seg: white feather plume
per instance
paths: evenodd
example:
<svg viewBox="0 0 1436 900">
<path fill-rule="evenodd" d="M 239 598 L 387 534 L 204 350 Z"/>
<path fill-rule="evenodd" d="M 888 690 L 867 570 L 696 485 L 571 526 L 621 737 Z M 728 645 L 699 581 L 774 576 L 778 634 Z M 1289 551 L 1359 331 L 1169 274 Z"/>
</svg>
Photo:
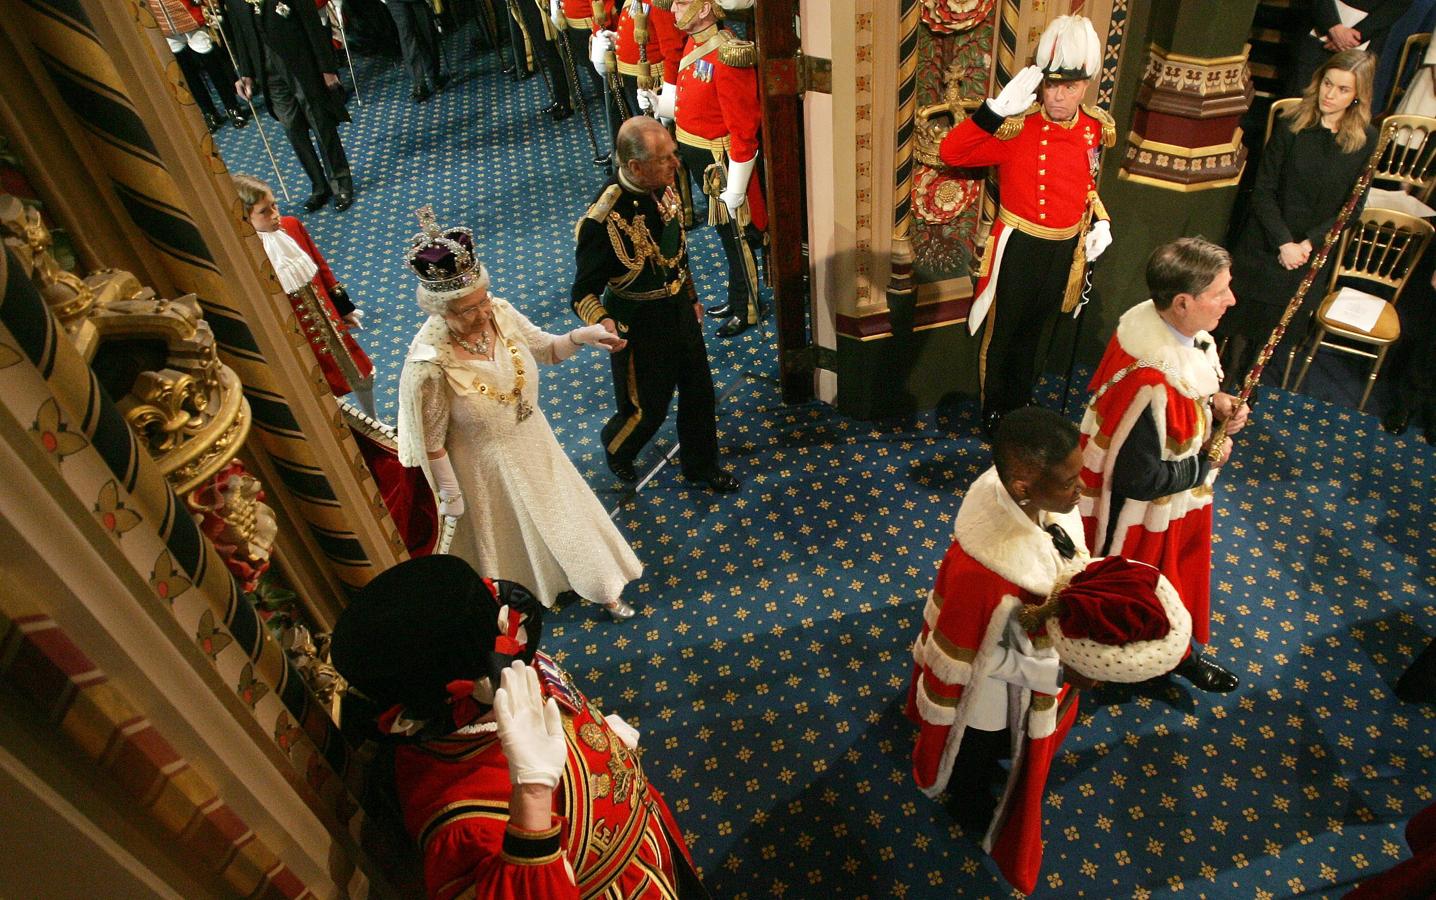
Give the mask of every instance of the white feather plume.
<svg viewBox="0 0 1436 900">
<path fill-rule="evenodd" d="M 1034 56 L 1034 63 L 1045 72 L 1069 69 L 1081 69 L 1089 78 L 1096 74 L 1101 64 L 1101 45 L 1091 21 L 1084 16 L 1074 15 L 1064 15 L 1053 20 L 1041 35 Z"/>
</svg>

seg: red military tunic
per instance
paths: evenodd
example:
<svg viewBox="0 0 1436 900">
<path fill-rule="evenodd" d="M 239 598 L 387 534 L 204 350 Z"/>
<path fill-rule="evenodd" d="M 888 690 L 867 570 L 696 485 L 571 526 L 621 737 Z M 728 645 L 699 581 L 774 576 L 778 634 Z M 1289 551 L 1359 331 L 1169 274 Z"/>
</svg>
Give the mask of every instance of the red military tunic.
<svg viewBox="0 0 1436 900">
<path fill-rule="evenodd" d="M 614 0 L 561 0 L 561 7 L 568 27 L 573 29 L 594 30 L 608 27 L 612 7 Z"/>
<path fill-rule="evenodd" d="M 1024 115 L 999 119 L 985 104 L 951 130 L 940 145 L 939 154 L 946 165 L 965 168 L 997 166 L 1000 207 L 984 255 L 968 327 L 975 333 L 991 301 L 1001 264 L 1004 231 L 1010 227 L 1039 239 L 1064 240 L 1078 233 L 1085 210 L 1093 203 L 1095 218 L 1107 219 L 1094 188 L 1102 147 L 1115 142 L 1115 127 L 1105 113 L 1085 105 L 1070 124 L 1050 121 L 1040 104 L 1033 104 Z"/>
<path fill-rule="evenodd" d="M 1083 494 L 1079 504 L 1087 542 L 1096 555 L 1119 555 L 1155 566 L 1175 586 L 1192 618 L 1192 638 L 1200 644 L 1209 641 L 1211 552 L 1213 491 L 1206 475 L 1194 487 L 1151 501 L 1123 497 L 1113 523 L 1113 472 L 1119 455 L 1141 416 L 1154 418 L 1163 461 L 1190 460 L 1198 455 L 1212 430 L 1210 399 L 1218 390 L 1221 374 L 1209 335 L 1198 334 L 1207 348 L 1185 347 L 1178 343 L 1149 300 L 1125 312 L 1089 386 L 1093 395 L 1081 424 Z"/>
<path fill-rule="evenodd" d="M 342 317 L 353 311 L 355 307 L 341 296 L 337 299 L 331 292 L 341 287 L 322 254 L 301 222 L 295 217 L 285 216 L 280 219 L 282 228 L 314 262 L 318 268 L 311 284 L 344 348 L 348 353 L 361 377 L 366 380 L 372 380 L 373 366 L 367 355 L 351 335 Z M 319 323 L 311 321 L 303 305 L 303 300 L 296 293 L 288 296 L 295 315 L 316 356 L 329 387 L 335 396 L 342 396 L 363 385 L 351 385 L 334 359 Z"/>
<path fill-rule="evenodd" d="M 558 841 L 552 852 L 539 852 L 553 845 L 552 836 L 507 830 L 511 789 L 508 764 L 494 732 L 432 741 L 396 750 L 395 779 L 406 828 L 421 848 L 427 894 L 437 900 L 459 897 L 559 900 L 605 895 L 666 900 L 677 895 L 678 867 L 693 865 L 676 823 L 658 791 L 649 785 L 636 752 L 626 747 L 596 709 L 548 657 L 539 652 L 535 659 L 545 694 L 559 701 L 570 756 L 553 798 Z"/>
<path fill-rule="evenodd" d="M 635 37 L 632 10 L 634 0 L 624 0 L 615 31 L 618 36 L 615 50 L 620 74 L 642 78 L 654 74 L 654 89 L 662 82 L 678 83 L 680 63 L 688 36 L 678 30 L 672 12 L 649 2 L 642 3 L 647 11 L 648 40 L 647 45 L 647 69 L 642 68 L 638 44 Z"/>
<path fill-rule="evenodd" d="M 676 138 L 682 144 L 707 149 L 724 151 L 731 162 L 748 162 L 759 152 L 762 119 L 761 102 L 751 43 L 737 39 L 732 33 L 713 25 L 688 39 L 678 73 L 675 113 Z M 754 225 L 761 230 L 766 227 L 766 214 L 760 178 L 755 171 L 748 184 L 749 211 Z"/>
</svg>

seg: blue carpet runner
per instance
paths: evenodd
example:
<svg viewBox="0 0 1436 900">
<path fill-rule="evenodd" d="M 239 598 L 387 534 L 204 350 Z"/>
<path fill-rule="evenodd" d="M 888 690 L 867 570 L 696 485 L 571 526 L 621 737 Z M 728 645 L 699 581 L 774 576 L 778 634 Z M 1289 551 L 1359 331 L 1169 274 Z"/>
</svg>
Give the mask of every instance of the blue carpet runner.
<svg viewBox="0 0 1436 900">
<path fill-rule="evenodd" d="M 602 705 L 642 729 L 646 768 L 672 804 L 710 888 L 717 898 L 923 898 L 1012 896 L 991 864 L 941 807 L 917 793 L 908 771 L 913 731 L 901 712 L 923 600 L 947 545 L 961 492 L 989 463 L 970 402 L 888 423 L 856 423 L 821 405 L 780 406 L 771 321 L 733 341 L 707 333 L 714 380 L 731 394 L 721 407 L 720 438 L 745 488 L 729 500 L 691 489 L 667 469 L 634 499 L 605 470 L 597 434 L 613 403 L 606 360 L 590 350 L 543 374 L 543 402 L 563 445 L 616 516 L 647 570 L 627 594 L 643 615 L 621 626 L 589 607 L 553 614 L 546 644 Z M 1259 407 L 1218 487 L 1212 653 L 1244 679 L 1234 695 L 1203 696 L 1179 681 L 1103 689 L 1088 698 L 1048 782 L 1044 897 L 1337 897 L 1349 884 L 1408 855 L 1401 832 L 1407 818 L 1436 797 L 1436 707 L 1404 705 L 1391 694 L 1396 677 L 1436 630 L 1436 548 L 1430 536 L 1436 496 L 1436 450 L 1379 432 L 1374 417 L 1274 389 Z M 433 202 L 441 222 L 473 226 L 497 292 L 553 331 L 574 326 L 566 296 L 572 272 L 572 225 L 602 181 L 576 119 L 555 124 L 538 113 L 547 100 L 541 79 L 509 83 L 492 55 L 472 58 L 466 32 L 445 47 L 456 82 L 429 104 L 411 105 L 399 65 L 356 58 L 364 104 L 341 130 L 356 176 L 356 206 L 302 217 L 369 318 L 360 338 L 376 363 L 380 414 L 393 420 L 399 361 L 421 318 L 400 256 L 417 206 Z M 724 275 L 717 240 L 704 228 L 692 234 L 693 273 L 706 300 L 721 299 Z M 217 135 L 231 169 L 270 177 L 254 127 Z M 278 128 L 265 120 L 294 195 L 293 212 L 309 190 Z M 672 437 L 672 421 L 640 462 L 654 463 Z"/>
</svg>

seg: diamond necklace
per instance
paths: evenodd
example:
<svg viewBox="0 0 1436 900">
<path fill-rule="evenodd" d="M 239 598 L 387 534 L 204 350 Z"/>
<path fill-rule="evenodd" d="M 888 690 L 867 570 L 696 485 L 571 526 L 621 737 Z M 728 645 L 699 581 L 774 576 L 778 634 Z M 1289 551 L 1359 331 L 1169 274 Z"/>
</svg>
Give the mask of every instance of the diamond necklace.
<svg viewBox="0 0 1436 900">
<path fill-rule="evenodd" d="M 490 335 L 486 330 L 477 342 L 471 342 L 463 338 L 450 327 L 449 332 L 454 341 L 464 350 L 477 356 L 488 357 L 492 349 L 492 340 Z"/>
</svg>

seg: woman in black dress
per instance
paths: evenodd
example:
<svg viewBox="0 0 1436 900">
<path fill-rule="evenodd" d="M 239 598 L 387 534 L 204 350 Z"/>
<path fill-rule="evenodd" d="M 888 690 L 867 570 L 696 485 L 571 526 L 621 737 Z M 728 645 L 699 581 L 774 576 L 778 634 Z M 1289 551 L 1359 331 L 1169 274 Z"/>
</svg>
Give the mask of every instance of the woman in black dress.
<svg viewBox="0 0 1436 900">
<path fill-rule="evenodd" d="M 1228 386 L 1239 385 L 1302 279 L 1313 253 L 1320 247 L 1366 162 L 1377 131 L 1371 126 L 1371 88 L 1376 58 L 1360 50 L 1346 50 L 1332 56 L 1316 71 L 1299 104 L 1276 124 L 1262 154 L 1248 215 L 1233 249 L 1232 288 L 1239 301 L 1223 318 L 1216 337 L 1225 340 L 1222 361 Z M 1305 330 L 1306 323 L 1325 292 L 1320 275 L 1307 295 L 1303 308 L 1292 321 L 1287 338 L 1269 363 L 1273 368 Z"/>
</svg>

